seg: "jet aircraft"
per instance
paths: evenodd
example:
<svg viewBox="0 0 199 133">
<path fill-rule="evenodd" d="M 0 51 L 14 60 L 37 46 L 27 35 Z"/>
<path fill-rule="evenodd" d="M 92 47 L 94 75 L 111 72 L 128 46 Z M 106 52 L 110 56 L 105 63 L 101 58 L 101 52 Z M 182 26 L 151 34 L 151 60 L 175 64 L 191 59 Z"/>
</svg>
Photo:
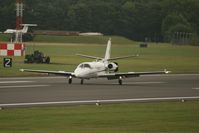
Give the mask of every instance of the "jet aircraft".
<svg viewBox="0 0 199 133">
<path fill-rule="evenodd" d="M 105 56 L 104 58 L 93 56 L 81 54 L 76 54 L 79 56 L 94 59 L 96 60 L 91 62 L 86 62 L 80 63 L 74 71 L 75 72 L 57 71 L 42 70 L 24 69 L 20 69 L 20 71 L 25 72 L 23 71 L 30 72 L 43 73 L 59 75 L 63 76 L 68 77 L 68 83 L 71 84 L 73 78 L 77 78 L 81 79 L 81 84 L 83 84 L 85 79 L 100 78 L 107 78 L 108 80 L 117 79 L 119 84 L 122 85 L 122 80 L 126 78 L 137 77 L 138 77 L 141 75 L 161 74 L 166 74 L 170 72 L 165 69 L 164 71 L 160 71 L 140 72 L 118 72 L 119 67 L 118 64 L 119 63 L 113 62 L 115 60 L 133 57 L 137 57 L 139 55 L 134 55 L 111 58 L 110 56 L 111 52 L 111 39 L 109 39 L 107 45 Z"/>
<path fill-rule="evenodd" d="M 33 26 L 37 26 L 37 24 L 21 24 L 22 27 L 23 25 L 23 29 L 19 30 L 13 29 L 8 29 L 5 31 L 3 32 L 5 33 L 9 33 L 7 34 L 11 33 L 10 34 L 14 33 L 18 33 L 16 32 L 24 34 L 28 32 L 28 27 Z"/>
</svg>

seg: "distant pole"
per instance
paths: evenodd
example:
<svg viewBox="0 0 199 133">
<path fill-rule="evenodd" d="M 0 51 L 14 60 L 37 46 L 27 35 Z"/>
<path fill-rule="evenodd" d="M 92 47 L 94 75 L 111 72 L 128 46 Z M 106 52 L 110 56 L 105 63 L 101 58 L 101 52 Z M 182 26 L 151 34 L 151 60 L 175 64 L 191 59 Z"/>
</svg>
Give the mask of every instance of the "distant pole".
<svg viewBox="0 0 199 133">
<path fill-rule="evenodd" d="M 20 25 L 24 22 L 22 22 L 23 14 L 23 0 L 16 0 L 16 30 L 21 30 L 21 29 L 22 26 Z M 15 41 L 18 42 L 22 42 L 22 34 L 23 33 L 17 32 L 15 34 Z"/>
<path fill-rule="evenodd" d="M 22 21 L 23 15 L 23 4 L 22 0 L 16 0 L 16 30 L 20 30 L 21 28 Z"/>
</svg>

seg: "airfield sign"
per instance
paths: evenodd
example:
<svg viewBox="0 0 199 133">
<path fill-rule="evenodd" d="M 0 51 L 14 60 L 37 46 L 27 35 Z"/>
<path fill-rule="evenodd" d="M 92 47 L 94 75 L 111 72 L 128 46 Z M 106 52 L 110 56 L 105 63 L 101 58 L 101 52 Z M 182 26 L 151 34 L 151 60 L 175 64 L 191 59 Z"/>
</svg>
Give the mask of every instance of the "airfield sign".
<svg viewBox="0 0 199 133">
<path fill-rule="evenodd" d="M 4 67 L 7 68 L 11 68 L 12 66 L 12 58 L 4 58 L 3 63 Z"/>
</svg>

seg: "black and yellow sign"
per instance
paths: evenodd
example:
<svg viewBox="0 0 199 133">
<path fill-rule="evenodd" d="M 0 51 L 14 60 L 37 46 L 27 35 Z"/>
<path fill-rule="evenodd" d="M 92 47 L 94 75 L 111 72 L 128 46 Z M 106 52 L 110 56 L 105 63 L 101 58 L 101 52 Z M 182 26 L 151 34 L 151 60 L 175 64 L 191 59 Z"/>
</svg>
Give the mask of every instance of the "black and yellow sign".
<svg viewBox="0 0 199 133">
<path fill-rule="evenodd" d="M 3 63 L 4 67 L 7 68 L 11 68 L 12 66 L 12 58 L 4 58 Z"/>
</svg>

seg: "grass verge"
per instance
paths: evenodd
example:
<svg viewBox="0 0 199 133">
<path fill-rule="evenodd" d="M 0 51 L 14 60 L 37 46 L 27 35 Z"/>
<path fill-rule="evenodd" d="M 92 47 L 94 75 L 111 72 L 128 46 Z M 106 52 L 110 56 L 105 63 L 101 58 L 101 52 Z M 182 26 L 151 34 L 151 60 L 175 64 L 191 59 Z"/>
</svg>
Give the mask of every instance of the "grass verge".
<svg viewBox="0 0 199 133">
<path fill-rule="evenodd" d="M 124 44 L 130 44 L 134 41 L 128 39 L 124 37 L 116 36 L 58 36 L 42 35 L 36 35 L 33 41 L 36 42 L 46 42 L 63 43 L 73 43 L 90 44 L 106 44 L 107 41 L 110 37 L 113 41 L 113 43 Z"/>
<path fill-rule="evenodd" d="M 149 103 L 143 103 L 121 104 L 106 105 L 96 106 L 88 105 L 90 106 L 79 106 L 57 107 L 45 107 L 29 108 L 1 110 L 0 113 L 0 129 L 2 133 L 26 133 L 24 132 L 33 133 L 42 133 L 46 132 L 51 133 L 83 133 L 87 132 L 98 133 L 105 133 L 103 132 L 114 133 L 150 133 L 154 132 L 175 133 L 194 133 L 199 132 L 198 124 L 199 122 L 199 101 L 188 101 L 183 103 L 179 102 L 171 102 Z"/>
<path fill-rule="evenodd" d="M 73 71 L 78 64 L 84 61 L 91 61 L 91 60 L 75 56 L 76 53 L 80 53 L 97 56 L 103 57 L 105 52 L 106 46 L 107 41 L 109 37 L 107 36 L 89 36 L 91 37 L 83 36 L 45 36 L 39 35 L 34 39 L 37 41 L 41 41 L 40 43 L 38 42 L 26 43 L 26 54 L 33 53 L 34 50 L 39 50 L 43 52 L 47 55 L 51 57 L 51 64 L 23 64 L 24 57 L 13 57 L 13 68 L 3 68 L 3 61 L 2 63 L 4 57 L 0 57 L 0 73 L 0 77 L 15 76 L 30 76 L 33 74 L 27 73 L 23 73 L 19 72 L 19 68 L 41 69 Z M 122 37 L 112 36 L 112 57 L 128 55 L 139 54 L 140 56 L 136 58 L 120 60 L 116 61 L 119 63 L 120 70 L 121 72 L 134 71 L 151 71 L 162 70 L 166 68 L 174 73 L 199 73 L 199 47 L 189 46 L 178 46 L 167 44 L 149 44 L 148 48 L 139 48 L 139 42 L 135 42 Z M 56 41 L 60 43 L 51 43 Z M 46 41 L 52 42 L 48 44 Z"/>
<path fill-rule="evenodd" d="M 134 42 L 134 41 L 131 40 L 124 37 L 118 36 L 64 36 L 48 35 L 35 35 L 33 39 L 33 42 L 37 42 L 50 43 L 48 42 L 57 43 L 72 43 L 89 44 L 105 44 L 109 38 L 112 38 L 113 43 L 124 44 L 130 44 Z M 0 33 L 0 42 L 8 42 L 10 40 L 11 36 L 11 34 L 6 34 Z"/>
</svg>

